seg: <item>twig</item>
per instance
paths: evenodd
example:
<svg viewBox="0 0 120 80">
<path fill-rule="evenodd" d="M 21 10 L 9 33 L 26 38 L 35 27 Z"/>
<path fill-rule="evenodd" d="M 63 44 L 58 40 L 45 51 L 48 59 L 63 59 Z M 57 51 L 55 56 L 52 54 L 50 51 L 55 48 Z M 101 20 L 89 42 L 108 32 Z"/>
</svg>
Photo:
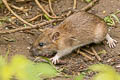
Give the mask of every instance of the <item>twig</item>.
<svg viewBox="0 0 120 80">
<path fill-rule="evenodd" d="M 75 0 L 74 0 L 73 9 L 76 9 L 77 5 L 77 1 Z"/>
<path fill-rule="evenodd" d="M 95 55 L 98 60 L 101 61 L 101 59 L 99 55 L 97 53 L 93 47 L 91 47 L 91 48 Z"/>
<path fill-rule="evenodd" d="M 24 11 L 23 12 L 27 11 L 27 9 L 25 9 L 22 7 L 18 7 L 14 5 L 10 4 L 9 4 L 11 7 L 20 11 Z"/>
<path fill-rule="evenodd" d="M 94 60 L 94 59 L 87 55 L 83 52 L 79 50 L 77 50 L 77 53 L 79 53 L 83 56 L 87 58 L 92 61 Z"/>
<path fill-rule="evenodd" d="M 52 5 L 51 0 L 47 0 L 49 1 L 50 12 L 51 10 L 52 15 L 56 17 L 56 16 L 52 8 Z"/>
<path fill-rule="evenodd" d="M 73 10 L 76 9 L 77 5 L 77 1 L 75 0 L 74 1 L 73 6 Z M 69 11 L 67 14 L 68 17 L 72 12 L 73 11 Z"/>
<path fill-rule="evenodd" d="M 38 0 L 35 0 L 36 4 L 40 7 L 38 8 L 42 8 L 41 9 L 48 17 L 53 18 L 61 18 L 59 17 L 54 17 L 48 14 L 48 13 L 42 6 L 39 2 Z"/>
<path fill-rule="evenodd" d="M 0 34 L 6 34 L 13 33 L 19 31 L 27 30 L 39 28 L 42 26 L 46 25 L 50 23 L 52 23 L 58 21 L 62 21 L 62 19 L 57 19 L 59 20 L 53 20 L 44 22 L 36 25 L 32 27 L 22 27 L 10 30 L 2 31 L 0 31 Z"/>
<path fill-rule="evenodd" d="M 36 26 L 29 23 L 16 14 L 9 6 L 7 2 L 7 0 L 2 0 L 4 4 L 11 13 L 20 20 L 24 23 L 32 27 Z"/>
<path fill-rule="evenodd" d="M 93 0 L 93 1 L 89 3 L 89 4 L 81 9 L 82 11 L 86 11 L 92 7 L 93 7 L 96 2 L 100 0 Z"/>
<path fill-rule="evenodd" d="M 40 14 L 28 20 L 30 22 L 35 20 L 39 17 L 43 15 L 44 14 Z"/>
<path fill-rule="evenodd" d="M 92 55 L 96 55 L 94 53 L 89 51 L 86 49 L 81 48 L 81 50 L 82 50 Z"/>
</svg>

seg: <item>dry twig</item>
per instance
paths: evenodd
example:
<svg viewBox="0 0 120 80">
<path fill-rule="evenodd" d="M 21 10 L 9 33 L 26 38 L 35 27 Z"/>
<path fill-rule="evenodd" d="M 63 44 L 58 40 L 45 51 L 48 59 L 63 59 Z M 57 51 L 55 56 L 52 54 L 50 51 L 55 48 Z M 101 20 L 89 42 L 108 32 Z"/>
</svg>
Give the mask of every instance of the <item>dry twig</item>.
<svg viewBox="0 0 120 80">
<path fill-rule="evenodd" d="M 48 13 L 42 6 L 39 2 L 38 0 L 35 0 L 36 3 L 39 7 L 48 17 L 53 18 L 61 18 L 59 17 L 54 17 L 48 14 Z"/>
<path fill-rule="evenodd" d="M 4 34 L 13 33 L 19 31 L 27 30 L 39 28 L 42 26 L 52 23 L 58 21 L 62 21 L 62 19 L 58 19 L 60 20 L 53 20 L 44 22 L 36 25 L 32 27 L 22 27 L 10 30 L 2 31 L 0 31 L 0 34 Z"/>
<path fill-rule="evenodd" d="M 100 0 L 93 0 L 93 1 L 89 3 L 89 4 L 81 9 L 82 11 L 86 11 L 92 7 L 93 7 L 96 2 Z"/>
<path fill-rule="evenodd" d="M 53 16 L 56 17 L 56 16 L 52 8 L 52 5 L 51 0 L 47 0 L 49 1 L 49 4 L 50 10 Z"/>
<path fill-rule="evenodd" d="M 32 27 L 36 26 L 34 25 L 29 23 L 16 14 L 9 6 L 7 2 L 7 0 L 2 0 L 4 4 L 11 13 L 20 20 L 24 23 Z"/>
<path fill-rule="evenodd" d="M 79 53 L 83 56 L 87 58 L 92 61 L 94 60 L 94 59 L 87 55 L 83 52 L 79 50 L 77 50 L 77 53 Z"/>
<path fill-rule="evenodd" d="M 11 7 L 20 11 L 25 12 L 28 10 L 26 9 L 25 9 L 22 7 L 18 7 L 14 5 L 10 4 L 9 4 Z"/>
<path fill-rule="evenodd" d="M 43 15 L 44 14 L 40 14 L 28 20 L 30 22 L 35 20 L 39 17 Z"/>
<path fill-rule="evenodd" d="M 98 60 L 101 61 L 101 59 L 99 55 L 97 53 L 93 47 L 91 47 L 91 48 L 95 55 Z"/>
<path fill-rule="evenodd" d="M 82 50 L 92 55 L 96 55 L 94 53 L 89 51 L 86 49 L 81 48 L 81 50 Z"/>
<path fill-rule="evenodd" d="M 77 1 L 75 0 L 74 1 L 73 6 L 73 10 L 76 9 L 77 5 Z M 69 11 L 67 14 L 68 17 L 72 12 L 73 11 Z"/>
</svg>

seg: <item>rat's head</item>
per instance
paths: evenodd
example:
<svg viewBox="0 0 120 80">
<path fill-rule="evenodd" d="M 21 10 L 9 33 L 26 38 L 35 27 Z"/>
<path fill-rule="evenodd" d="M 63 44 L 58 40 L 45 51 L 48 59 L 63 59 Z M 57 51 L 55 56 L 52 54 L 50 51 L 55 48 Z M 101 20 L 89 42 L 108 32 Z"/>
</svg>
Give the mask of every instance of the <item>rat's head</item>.
<svg viewBox="0 0 120 80">
<path fill-rule="evenodd" d="M 32 52 L 32 55 L 35 56 L 45 56 L 47 53 L 47 55 L 50 54 L 50 55 L 57 52 L 57 41 L 60 34 L 59 32 L 54 32 L 53 29 L 47 29 L 42 32 L 44 33 L 41 33 L 41 34 L 36 40 L 33 44 L 32 48 L 31 46 L 30 52 Z"/>
</svg>

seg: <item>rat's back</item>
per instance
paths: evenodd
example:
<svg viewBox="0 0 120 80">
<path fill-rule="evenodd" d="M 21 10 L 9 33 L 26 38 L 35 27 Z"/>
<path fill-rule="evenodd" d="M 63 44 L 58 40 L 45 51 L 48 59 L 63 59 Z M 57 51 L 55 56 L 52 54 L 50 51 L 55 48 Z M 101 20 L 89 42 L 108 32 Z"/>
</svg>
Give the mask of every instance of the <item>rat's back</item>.
<svg viewBox="0 0 120 80">
<path fill-rule="evenodd" d="M 67 34 L 71 36 L 69 37 L 72 37 L 76 40 L 79 42 L 75 44 L 77 45 L 80 44 L 86 45 L 85 44 L 93 43 L 91 42 L 97 43 L 105 39 L 105 37 L 107 33 L 107 27 L 104 21 L 100 18 L 99 17 L 89 13 L 85 12 L 81 11 L 83 12 L 80 12 L 76 13 L 65 19 L 63 23 L 62 23 L 57 27 L 58 31 L 62 34 Z"/>
</svg>

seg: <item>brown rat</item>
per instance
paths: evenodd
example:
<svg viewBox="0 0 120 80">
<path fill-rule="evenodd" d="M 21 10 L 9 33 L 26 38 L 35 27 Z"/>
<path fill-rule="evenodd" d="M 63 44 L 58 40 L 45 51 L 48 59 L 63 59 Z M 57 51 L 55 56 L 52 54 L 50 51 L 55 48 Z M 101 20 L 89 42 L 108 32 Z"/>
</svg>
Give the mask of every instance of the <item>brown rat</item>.
<svg viewBox="0 0 120 80">
<path fill-rule="evenodd" d="M 59 61 L 59 58 L 68 54 L 75 49 L 79 47 L 84 46 L 91 43 L 98 43 L 104 40 L 105 39 L 107 40 L 110 48 L 112 48 L 116 46 L 116 44 L 115 44 L 117 41 L 111 38 L 108 33 L 107 30 L 107 26 L 105 22 L 100 18 L 99 17 L 89 13 L 82 11 L 77 13 L 76 13 L 72 15 L 67 18 L 60 24 L 57 27 L 53 28 L 49 28 L 44 31 L 37 39 L 33 44 L 33 45 L 30 51 L 34 54 L 51 53 L 56 52 L 57 54 L 51 59 L 54 64 Z"/>
</svg>

